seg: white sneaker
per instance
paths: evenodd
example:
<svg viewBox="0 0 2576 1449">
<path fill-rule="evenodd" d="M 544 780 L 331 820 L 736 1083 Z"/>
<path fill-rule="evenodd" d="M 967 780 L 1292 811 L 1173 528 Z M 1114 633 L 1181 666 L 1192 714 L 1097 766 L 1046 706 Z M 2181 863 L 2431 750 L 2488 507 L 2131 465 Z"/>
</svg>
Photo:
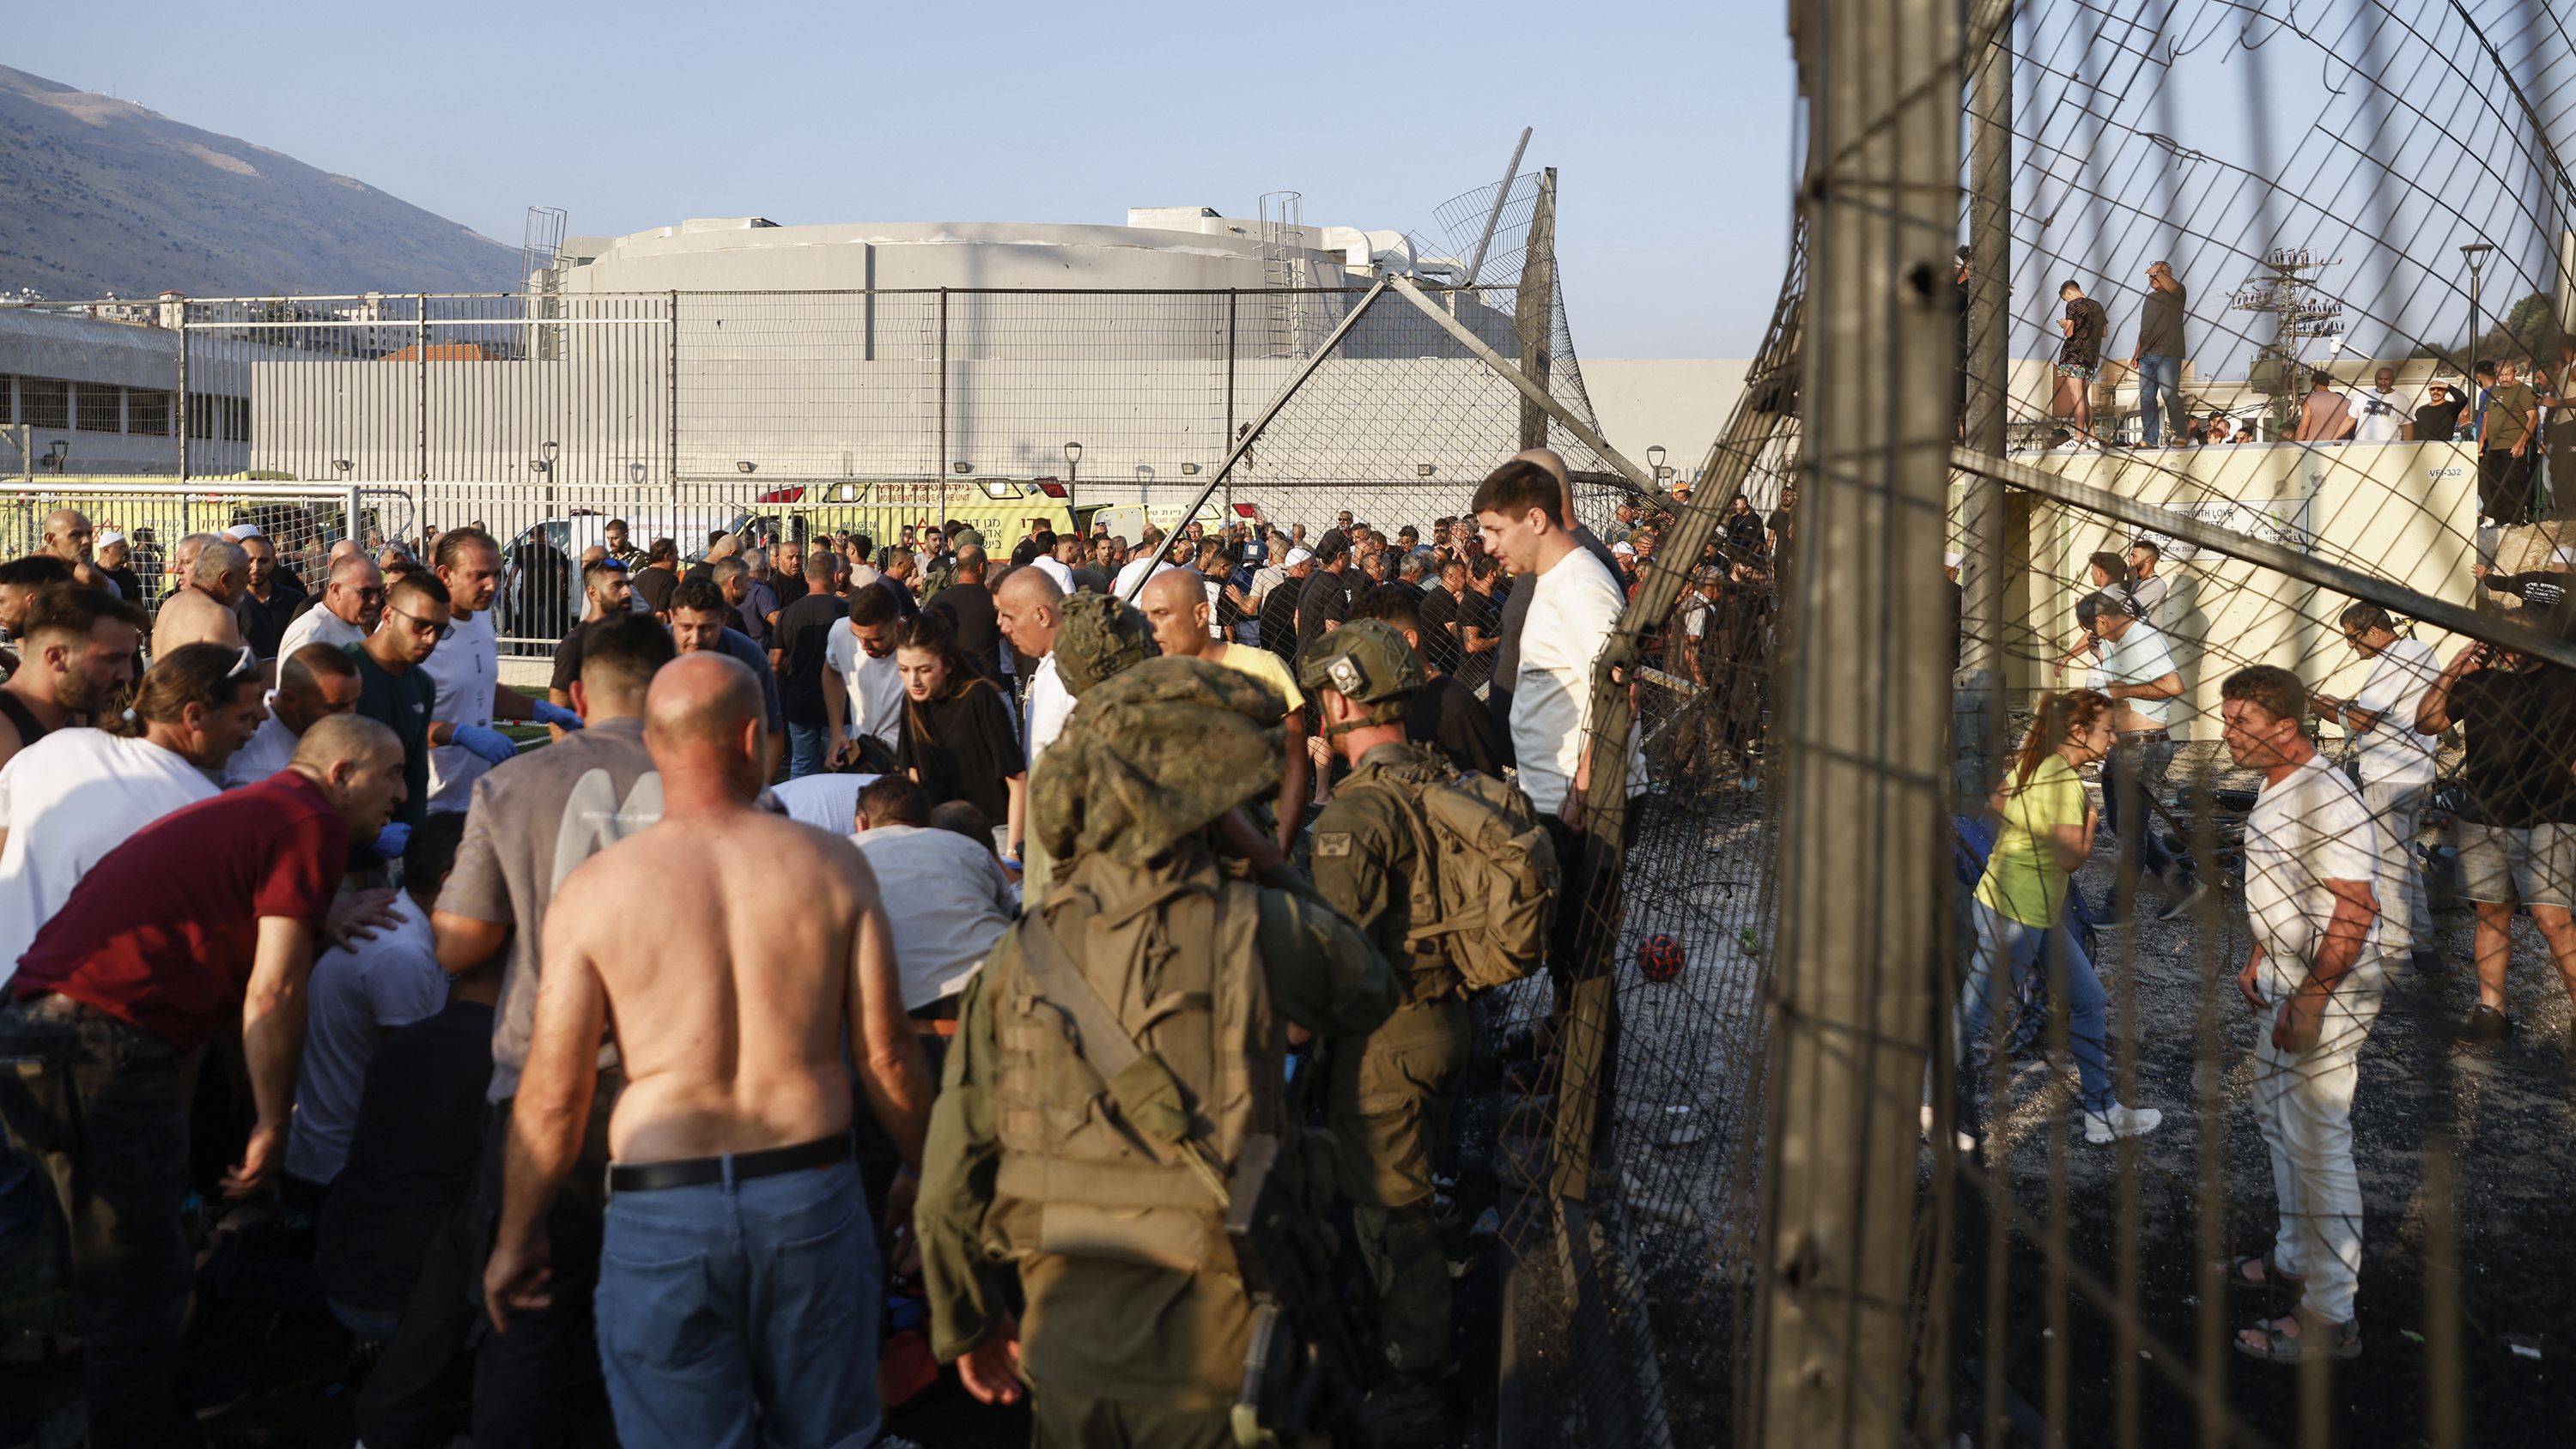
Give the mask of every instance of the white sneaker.
<svg viewBox="0 0 2576 1449">
<path fill-rule="evenodd" d="M 1927 1141 L 1931 1138 L 1935 1127 L 1934 1113 L 1931 1105 L 1927 1103 L 1920 1107 L 1920 1121 L 1922 1134 Z M 1972 1154 L 1976 1151 L 1976 1138 L 1966 1130 L 1956 1130 L 1953 1135 L 1958 1152 Z"/>
<path fill-rule="evenodd" d="M 2119 1139 L 2140 1136 L 2153 1131 L 2160 1125 L 2162 1115 L 2159 1109 L 2130 1107 L 2116 1103 L 2106 1112 L 2084 1111 L 2085 1136 L 2088 1142 L 2097 1144 L 2108 1143 Z"/>
</svg>

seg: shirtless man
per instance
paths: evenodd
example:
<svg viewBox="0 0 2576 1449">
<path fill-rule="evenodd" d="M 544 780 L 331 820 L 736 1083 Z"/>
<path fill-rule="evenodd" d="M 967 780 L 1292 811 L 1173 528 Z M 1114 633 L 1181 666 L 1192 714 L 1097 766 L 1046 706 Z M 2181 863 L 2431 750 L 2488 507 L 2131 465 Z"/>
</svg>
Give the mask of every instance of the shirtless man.
<svg viewBox="0 0 2576 1449">
<path fill-rule="evenodd" d="M 150 651 L 156 660 L 190 643 L 212 643 L 238 649 L 245 645 L 234 610 L 248 578 L 248 555 L 239 544 L 218 538 L 203 544 L 186 584 L 163 603 L 156 616 Z"/>
<path fill-rule="evenodd" d="M 647 692 L 644 730 L 665 793 L 662 821 L 589 859 L 562 882 L 543 926 L 545 972 L 511 1126 L 502 1217 L 484 1281 L 492 1324 L 506 1334 L 511 1311 L 547 1305 L 545 1209 L 577 1158 L 595 1084 L 597 1044 L 612 1021 L 626 1082 L 609 1119 L 611 1193 L 596 1302 L 602 1361 L 621 1442 L 633 1449 L 735 1442 L 755 1417 L 771 1443 L 872 1443 L 877 1433 L 875 1312 L 851 1309 L 879 1302 L 874 1232 L 852 1156 L 853 1084 L 841 1051 L 846 1032 L 869 1109 L 917 1175 L 932 1086 L 903 1006 L 886 924 L 871 871 L 849 840 L 755 809 L 766 734 L 762 694 L 746 665 L 703 651 L 666 664 Z M 785 890 L 801 907 L 783 915 L 753 906 Z"/>
</svg>

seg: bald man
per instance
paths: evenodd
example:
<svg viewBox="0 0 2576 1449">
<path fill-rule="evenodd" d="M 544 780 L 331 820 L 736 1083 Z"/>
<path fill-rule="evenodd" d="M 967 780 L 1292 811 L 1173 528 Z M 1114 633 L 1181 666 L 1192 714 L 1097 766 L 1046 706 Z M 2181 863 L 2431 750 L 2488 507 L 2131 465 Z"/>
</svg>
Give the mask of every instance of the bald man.
<svg viewBox="0 0 2576 1449">
<path fill-rule="evenodd" d="M 357 665 L 347 651 L 316 642 L 280 658 L 276 687 L 269 697 L 269 715 L 249 741 L 236 751 L 224 768 L 223 784 L 234 789 L 267 778 L 290 762 L 303 736 L 322 718 L 354 712 L 362 687 Z"/>
<path fill-rule="evenodd" d="M 73 570 L 74 581 L 83 585 L 105 588 L 111 595 L 121 597 L 121 588 L 93 560 L 95 530 L 89 518 L 77 509 L 61 508 L 49 513 L 42 526 L 40 552 L 59 559 Z"/>
<path fill-rule="evenodd" d="M 188 584 L 163 602 L 155 620 L 150 652 L 155 660 L 191 643 L 210 643 L 238 650 L 245 645 L 235 608 L 245 588 L 248 575 L 248 554 L 239 544 L 218 538 L 207 541 L 197 554 Z"/>
<path fill-rule="evenodd" d="M 996 623 L 1003 636 L 1019 654 L 1035 660 L 1025 701 L 1026 723 L 1023 736 L 1028 762 L 1033 768 L 1040 754 L 1061 733 L 1073 703 L 1056 672 L 1053 657 L 1054 641 L 1062 620 L 1061 605 L 1066 592 L 1048 572 L 1034 566 L 1012 569 L 995 590 Z"/>
<path fill-rule="evenodd" d="M 763 695 L 746 665 L 702 651 L 659 670 L 646 697 L 644 737 L 663 783 L 662 820 L 590 858 L 563 880 L 543 927 L 544 985 L 512 1119 L 501 1221 L 484 1282 L 492 1325 L 506 1335 L 514 1311 L 547 1305 L 545 1212 L 579 1155 L 603 1031 L 613 1029 L 626 1080 L 609 1118 L 610 1196 L 597 1295 L 600 1355 L 621 1442 L 635 1449 L 737 1442 L 754 1421 L 774 1444 L 869 1444 L 877 1436 L 876 1341 L 879 1292 L 873 1229 L 851 1150 L 855 1086 L 912 1173 L 917 1175 L 931 1086 L 902 998 L 873 874 L 848 839 L 755 809 L 767 736 Z M 696 1340 L 683 1363 L 669 1363 L 673 1324 Z M 784 914 L 753 903 L 796 900 Z"/>
<path fill-rule="evenodd" d="M 384 576 L 378 565 L 361 551 L 340 552 L 336 547 L 319 600 L 289 624 L 279 645 L 280 658 L 293 655 L 309 644 L 320 643 L 344 650 L 362 645 L 381 620 L 385 599 Z"/>
<path fill-rule="evenodd" d="M 1309 727 L 1304 696 L 1278 656 L 1259 647 L 1220 641 L 1209 634 L 1210 612 L 1204 578 L 1194 569 L 1182 568 L 1159 574 L 1147 581 L 1137 600 L 1163 654 L 1198 658 L 1253 676 L 1276 688 L 1286 702 L 1286 748 L 1275 828 L 1280 850 L 1287 853 L 1295 842 L 1312 785 L 1313 763 L 1307 744 Z"/>
</svg>

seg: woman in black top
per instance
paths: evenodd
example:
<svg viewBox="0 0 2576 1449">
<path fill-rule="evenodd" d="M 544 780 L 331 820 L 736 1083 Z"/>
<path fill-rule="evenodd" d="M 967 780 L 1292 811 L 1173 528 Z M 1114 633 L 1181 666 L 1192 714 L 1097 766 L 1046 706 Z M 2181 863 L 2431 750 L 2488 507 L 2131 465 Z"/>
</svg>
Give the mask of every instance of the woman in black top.
<svg viewBox="0 0 2576 1449">
<path fill-rule="evenodd" d="M 2057 359 L 2054 416 L 2071 419 L 2073 441 L 2080 445 L 2094 444 L 2089 386 L 2100 376 L 2103 338 L 2107 335 L 2107 316 L 2100 304 L 2085 296 L 2079 284 L 2070 279 L 2061 285 L 2060 296 L 2065 302 L 2065 314 L 2057 323 L 2065 337 Z"/>
<path fill-rule="evenodd" d="M 897 748 L 898 765 L 928 793 L 934 805 L 962 799 L 972 804 L 990 820 L 1007 823 L 1011 857 L 1017 859 L 1023 837 L 1026 775 L 1021 748 L 1003 694 L 969 665 L 943 616 L 927 612 L 904 627 L 897 640 L 896 664 L 906 692 Z"/>
</svg>

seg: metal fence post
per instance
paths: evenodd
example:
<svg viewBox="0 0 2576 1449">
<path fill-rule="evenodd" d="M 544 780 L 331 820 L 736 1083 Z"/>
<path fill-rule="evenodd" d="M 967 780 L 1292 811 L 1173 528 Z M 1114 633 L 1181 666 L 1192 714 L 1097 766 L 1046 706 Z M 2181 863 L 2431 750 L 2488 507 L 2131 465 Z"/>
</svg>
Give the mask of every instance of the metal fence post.
<svg viewBox="0 0 2576 1449">
<path fill-rule="evenodd" d="M 2012 171 L 2012 0 L 1979 0 L 1970 20 L 1969 59 L 1974 66 L 1969 112 L 1971 185 L 1970 216 L 1971 272 L 1967 302 L 1963 440 L 1971 449 L 2001 457 L 2006 443 Z M 2006 721 L 2002 639 L 2006 568 L 2004 485 L 1989 477 L 1968 478 L 1961 513 L 1963 616 L 1955 726 L 1959 748 L 1958 792 L 1962 800 L 1982 800 L 1999 778 L 1998 752 Z"/>
<path fill-rule="evenodd" d="M 415 386 L 416 438 L 416 481 L 426 484 L 429 477 L 428 410 L 428 362 L 430 342 L 429 299 L 426 293 L 417 294 Z"/>
<path fill-rule="evenodd" d="M 175 458 L 177 476 L 184 482 L 189 478 L 191 464 L 189 442 L 190 417 L 187 402 L 190 387 L 189 368 L 190 356 L 189 326 L 186 314 L 186 302 L 180 304 L 179 341 L 172 412 L 176 433 Z"/>
<path fill-rule="evenodd" d="M 937 335 L 938 374 L 936 420 L 938 431 L 936 454 L 938 471 L 943 480 L 947 474 L 949 443 L 948 413 L 949 349 L 949 290 L 943 286 L 938 292 Z"/>
<path fill-rule="evenodd" d="M 678 500 L 679 465 L 679 398 L 680 352 L 679 345 L 680 293 L 675 289 L 668 292 L 666 318 L 666 458 L 665 481 L 666 497 L 675 507 Z"/>
<path fill-rule="evenodd" d="M 1240 289 L 1229 289 L 1227 296 L 1226 322 L 1224 431 L 1221 443 L 1230 448 L 1234 439 L 1238 364 L 1237 330 Z M 1226 502 L 1229 513 L 1233 504 L 1233 483 L 1229 472 L 1226 484 Z"/>
<path fill-rule="evenodd" d="M 1895 1445 L 1907 1435 L 1909 1321 L 1914 1312 L 1947 1313 L 1941 1294 L 1919 1309 L 1909 1302 L 1921 1100 L 1934 995 L 1942 777 L 1950 687 L 1941 556 L 1956 347 L 1948 288 L 1959 213 L 1960 11 L 1939 0 L 1811 0 L 1793 12 L 1793 33 L 1813 119 L 1804 195 L 1812 227 L 1800 558 L 1824 565 L 1796 568 L 1785 708 L 1790 769 L 1782 816 L 1764 1232 L 1746 1441 L 1775 1445 Z"/>
<path fill-rule="evenodd" d="M 1553 240 L 1556 171 L 1551 167 L 1542 171 L 1515 302 L 1515 325 L 1520 372 L 1543 391 L 1548 387 L 1555 295 Z M 1549 416 L 1542 408 L 1525 398 L 1520 407 L 1520 447 L 1527 449 L 1546 446 Z"/>
</svg>

